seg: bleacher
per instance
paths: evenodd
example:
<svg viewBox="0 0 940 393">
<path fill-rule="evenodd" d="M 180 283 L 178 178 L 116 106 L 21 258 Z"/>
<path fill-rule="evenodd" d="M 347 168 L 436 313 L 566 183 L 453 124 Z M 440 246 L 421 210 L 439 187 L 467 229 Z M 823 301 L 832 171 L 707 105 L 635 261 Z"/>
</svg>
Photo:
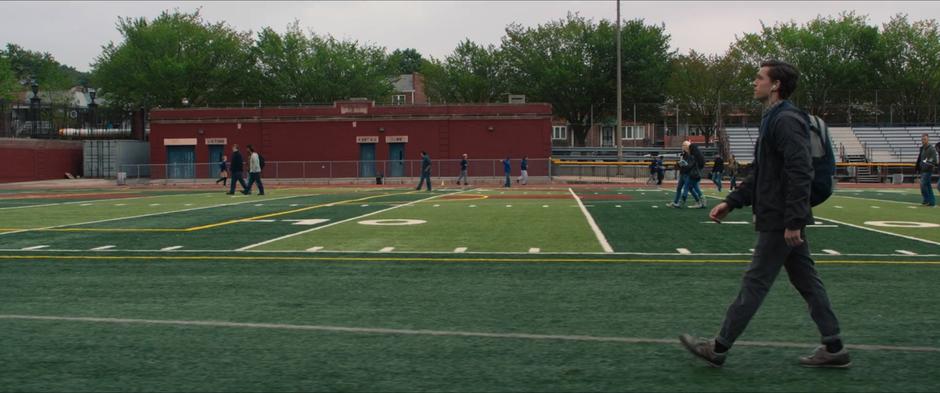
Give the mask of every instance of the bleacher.
<svg viewBox="0 0 940 393">
<path fill-rule="evenodd" d="M 754 148 L 758 135 L 758 128 L 729 127 L 725 129 L 729 143 L 729 149 L 739 163 L 750 163 L 753 159 Z"/>
<path fill-rule="evenodd" d="M 940 139 L 940 128 L 936 127 L 855 127 L 853 131 L 868 153 L 869 162 L 913 162 L 917 158 L 921 144 L 921 135 L 926 132 L 930 137 L 931 143 L 937 143 Z"/>
</svg>

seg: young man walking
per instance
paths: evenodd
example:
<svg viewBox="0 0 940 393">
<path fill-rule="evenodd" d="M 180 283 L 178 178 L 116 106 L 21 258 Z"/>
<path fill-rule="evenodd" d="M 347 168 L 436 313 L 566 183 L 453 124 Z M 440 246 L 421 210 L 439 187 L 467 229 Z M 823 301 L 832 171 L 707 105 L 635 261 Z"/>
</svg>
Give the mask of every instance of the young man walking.
<svg viewBox="0 0 940 393">
<path fill-rule="evenodd" d="M 457 179 L 456 183 L 459 185 L 461 184 L 461 179 L 463 179 L 463 184 L 464 186 L 468 185 L 468 154 L 464 153 L 460 162 L 460 175 Z"/>
<path fill-rule="evenodd" d="M 755 218 L 755 228 L 759 232 L 752 259 L 744 274 L 738 296 L 728 308 L 718 336 L 713 339 L 695 338 L 685 333 L 679 337 L 681 344 L 696 357 L 715 367 L 720 367 L 725 361 L 729 350 L 758 310 L 781 269 L 785 268 L 791 282 L 808 305 L 809 312 L 821 335 L 822 344 L 809 356 L 798 359 L 801 365 L 811 367 L 848 367 L 851 363 L 849 355 L 841 340 L 839 323 L 834 313 L 825 287 L 815 267 L 805 235 L 805 226 L 814 223 L 810 203 L 810 191 L 814 173 L 810 151 L 809 130 L 804 118 L 787 99 L 796 88 L 799 74 L 793 66 L 776 60 L 764 61 L 754 81 L 754 98 L 763 104 L 764 110 L 752 170 L 746 179 L 726 199 L 711 210 L 709 218 L 718 223 L 733 209 L 751 205 Z"/>
<path fill-rule="evenodd" d="M 521 183 L 523 185 L 527 185 L 528 178 L 527 167 L 527 156 L 524 156 L 520 164 L 520 170 L 521 170 L 519 179 L 518 177 L 517 179 L 517 183 Z"/>
<path fill-rule="evenodd" d="M 936 206 L 936 199 L 932 187 L 932 175 L 935 169 L 938 165 L 938 153 L 935 147 L 930 143 L 928 134 L 924 133 L 921 138 L 922 144 L 915 166 L 915 173 L 920 173 L 921 179 L 921 183 L 922 205 L 930 207 Z"/>
<path fill-rule="evenodd" d="M 238 150 L 238 145 L 234 143 L 232 150 L 231 164 L 229 169 L 231 181 L 229 191 L 226 195 L 234 195 L 236 187 L 236 182 L 242 185 L 243 191 L 248 189 L 243 177 L 243 170 L 244 164 L 242 155 Z"/>
<path fill-rule="evenodd" d="M 261 178 L 261 173 L 262 169 L 260 161 L 260 155 L 254 150 L 253 146 L 249 144 L 247 148 L 249 152 L 249 182 L 243 193 L 250 196 L 252 185 L 257 182 L 259 191 L 258 195 L 261 196 L 265 195 L 264 188 Z"/>
<path fill-rule="evenodd" d="M 714 161 L 713 167 L 711 173 L 711 179 L 716 186 L 718 192 L 722 192 L 722 179 L 724 171 L 724 161 L 720 155 L 716 155 Z"/>
<path fill-rule="evenodd" d="M 427 192 L 432 190 L 430 175 L 431 175 L 431 161 L 427 152 L 422 150 L 421 155 L 422 159 L 421 166 L 421 176 L 418 184 L 415 190 L 420 190 L 425 181 L 427 182 Z"/>
<path fill-rule="evenodd" d="M 506 159 L 502 161 L 505 177 L 504 188 L 512 187 L 511 186 L 511 162 L 509 157 L 506 157 Z"/>
</svg>

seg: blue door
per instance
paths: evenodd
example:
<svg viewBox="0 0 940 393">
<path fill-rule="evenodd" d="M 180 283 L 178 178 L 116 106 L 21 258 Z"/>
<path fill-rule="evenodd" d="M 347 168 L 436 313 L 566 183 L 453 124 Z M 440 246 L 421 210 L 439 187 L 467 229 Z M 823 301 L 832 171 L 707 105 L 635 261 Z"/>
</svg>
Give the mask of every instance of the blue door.
<svg viewBox="0 0 940 393">
<path fill-rule="evenodd" d="M 224 145 L 208 145 L 209 153 L 209 178 L 218 178 L 220 170 L 219 163 L 223 154 Z"/>
<path fill-rule="evenodd" d="M 195 146 L 167 146 L 167 178 L 174 179 L 189 179 L 194 178 L 195 170 Z"/>
<path fill-rule="evenodd" d="M 360 177 L 375 177 L 375 144 L 369 143 L 360 144 L 359 173 Z"/>
<path fill-rule="evenodd" d="M 404 176 L 405 156 L 405 143 L 389 143 L 389 167 L 387 176 L 392 177 L 400 177 Z"/>
</svg>

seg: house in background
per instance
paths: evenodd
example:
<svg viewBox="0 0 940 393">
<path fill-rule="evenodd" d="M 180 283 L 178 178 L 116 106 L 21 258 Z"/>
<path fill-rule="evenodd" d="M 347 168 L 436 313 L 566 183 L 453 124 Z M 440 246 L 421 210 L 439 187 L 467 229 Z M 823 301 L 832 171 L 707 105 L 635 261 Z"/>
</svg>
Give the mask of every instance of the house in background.
<svg viewBox="0 0 940 393">
<path fill-rule="evenodd" d="M 425 91 L 424 76 L 416 72 L 411 74 L 402 74 L 392 81 L 393 91 L 388 103 L 394 105 L 423 105 L 428 104 L 427 96 Z"/>
</svg>

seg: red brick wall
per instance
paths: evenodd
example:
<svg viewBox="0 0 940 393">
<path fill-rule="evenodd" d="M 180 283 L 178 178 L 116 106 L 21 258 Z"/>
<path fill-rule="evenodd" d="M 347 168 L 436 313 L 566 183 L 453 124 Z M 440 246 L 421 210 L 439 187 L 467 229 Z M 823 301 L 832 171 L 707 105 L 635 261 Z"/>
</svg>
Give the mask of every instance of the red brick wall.
<svg viewBox="0 0 940 393">
<path fill-rule="evenodd" d="M 0 158 L 4 162 L 4 167 L 0 172 L 0 182 L 13 182 L 58 179 L 65 179 L 65 171 L 75 175 L 81 175 L 83 154 L 81 141 L 54 141 L 27 139 L 0 139 Z"/>
</svg>

